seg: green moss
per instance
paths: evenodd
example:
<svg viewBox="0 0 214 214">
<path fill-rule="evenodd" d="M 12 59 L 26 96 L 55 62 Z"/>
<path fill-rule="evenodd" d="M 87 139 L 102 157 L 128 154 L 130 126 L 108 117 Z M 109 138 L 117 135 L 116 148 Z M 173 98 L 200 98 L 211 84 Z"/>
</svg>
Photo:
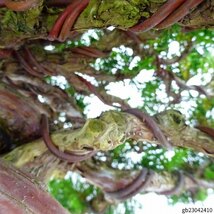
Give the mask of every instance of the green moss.
<svg viewBox="0 0 214 214">
<path fill-rule="evenodd" d="M 16 12 L 9 10 L 7 10 L 1 22 L 5 27 L 9 27 L 11 29 L 15 32 L 19 33 L 20 32 L 26 32 L 33 31 L 35 27 L 39 25 L 39 20 L 38 18 L 41 12 L 42 8 L 42 2 L 44 1 L 41 1 L 40 5 L 29 10 L 22 12 Z"/>
<path fill-rule="evenodd" d="M 90 121 L 87 128 L 88 128 L 88 131 L 96 132 L 100 132 L 104 130 L 105 128 L 105 124 L 104 124 L 98 120 L 96 119 L 92 119 L 94 120 L 90 120 Z"/>
<path fill-rule="evenodd" d="M 1 9 L 2 14 L 1 16 L 0 23 L 1 27 L 0 36 L 2 38 L 4 38 L 4 43 L 6 43 L 1 46 L 5 45 L 6 47 L 7 43 L 15 43 L 19 41 L 22 37 L 25 38 L 30 36 L 36 32 L 40 27 L 40 23 L 39 17 L 41 12 L 43 8 L 42 3 L 43 5 L 43 0 L 41 0 L 39 5 L 38 6 L 23 12 L 15 12 L 11 10 L 5 9 Z"/>
<path fill-rule="evenodd" d="M 156 117 L 156 118 L 163 127 L 168 127 L 173 130 L 181 130 L 186 127 L 185 123 L 185 119 L 183 115 L 178 111 L 171 109 L 170 109 L 165 112 L 157 114 Z"/>
<path fill-rule="evenodd" d="M 124 113 L 113 111 L 109 111 L 104 113 L 97 119 L 88 119 L 85 124 L 81 129 L 77 129 L 73 131 L 65 131 L 54 134 L 51 136 L 53 141 L 62 151 L 65 150 L 69 151 L 76 150 L 80 150 L 85 147 L 93 148 L 99 150 L 105 151 L 113 149 L 119 145 L 124 142 L 125 137 L 125 133 L 127 126 L 126 116 Z M 66 135 L 68 142 L 63 140 Z"/>
<path fill-rule="evenodd" d="M 46 17 L 44 17 L 44 20 L 47 26 L 47 28 L 50 32 L 50 30 L 53 26 L 58 17 L 57 13 L 56 15 L 50 15 Z"/>
<path fill-rule="evenodd" d="M 83 12 L 82 12 L 75 25 L 75 28 L 82 30 L 92 28 L 104 28 L 110 26 L 115 26 L 119 28 L 125 29 L 130 27 L 134 25 L 138 22 L 141 17 L 147 18 L 161 6 L 166 0 L 96 0 L 90 0 L 89 4 Z M 40 5 L 24 12 L 14 12 L 5 8 L 0 8 L 0 48 L 11 47 L 18 47 L 23 44 L 24 41 L 30 38 L 32 39 L 47 36 L 47 32 L 49 32 L 58 16 L 64 9 L 60 8 L 48 8 L 46 7 L 43 11 L 43 0 L 40 0 Z"/>
<path fill-rule="evenodd" d="M 116 26 L 123 28 L 127 28 L 132 26 L 137 23 L 140 18 L 142 15 L 141 10 L 142 12 L 146 5 L 147 4 L 145 0 L 120 0 L 116 1 L 112 0 L 91 0 L 88 6 L 81 15 L 78 20 L 76 24 L 77 28 L 95 27 L 99 27 Z"/>
<path fill-rule="evenodd" d="M 147 18 L 152 14 L 150 12 L 154 10 L 167 0 L 116 0 L 118 1 L 112 0 L 91 0 L 87 7 L 82 13 L 78 19 L 75 26 L 78 28 L 88 29 L 86 28 L 102 28 L 110 26 L 114 26 L 122 28 L 127 28 L 131 27 L 136 24 L 141 17 L 145 17 Z M 152 10 L 148 11 L 149 8 L 152 7 Z"/>
<path fill-rule="evenodd" d="M 44 142 L 38 141 L 34 141 L 34 142 L 27 144 L 22 145 L 16 148 L 2 157 L 4 160 L 12 162 L 16 167 L 21 167 L 27 163 L 33 161 L 35 157 L 37 157 L 41 155 L 46 151 L 47 151 L 47 147 L 45 146 Z"/>
<path fill-rule="evenodd" d="M 46 24 L 44 25 L 48 27 L 47 28 L 50 32 L 50 30 L 53 26 L 59 15 L 60 14 L 64 11 L 64 8 L 58 8 L 54 7 L 52 8 L 46 8 L 47 12 L 46 10 L 46 16 L 43 16 L 42 22 Z"/>
</svg>

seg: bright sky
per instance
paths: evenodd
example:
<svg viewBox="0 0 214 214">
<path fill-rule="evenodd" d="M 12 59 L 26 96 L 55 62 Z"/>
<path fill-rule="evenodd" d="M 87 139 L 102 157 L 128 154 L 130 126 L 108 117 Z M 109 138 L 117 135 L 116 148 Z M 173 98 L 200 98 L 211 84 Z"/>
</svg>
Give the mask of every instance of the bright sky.
<svg viewBox="0 0 214 214">
<path fill-rule="evenodd" d="M 136 86 L 130 84 L 130 80 L 124 80 L 123 82 L 111 83 L 107 87 L 108 93 L 121 98 L 121 99 L 125 99 L 130 98 L 129 102 L 128 102 L 133 108 L 135 107 L 142 106 L 143 104 L 143 100 L 139 91 L 136 87 Z M 89 118 L 94 118 L 100 116 L 101 112 L 109 110 L 115 108 L 113 108 L 102 103 L 96 96 L 92 95 L 89 97 L 85 97 L 85 101 L 90 104 L 86 107 L 85 112 Z M 135 79 L 136 80 L 142 83 L 141 79 L 144 82 L 149 81 L 153 79 L 153 71 L 142 70 L 139 74 Z"/>
<path fill-rule="evenodd" d="M 214 203 L 213 205 L 214 199 L 214 195 L 210 195 L 204 202 L 197 202 L 194 204 L 186 204 L 178 203 L 175 205 L 174 206 L 168 205 L 167 198 L 163 196 L 158 195 L 154 193 L 149 193 L 145 195 L 138 195 L 134 197 L 142 204 L 142 209 L 136 209 L 135 213 L 138 214 L 142 213 L 145 214 L 155 214 L 159 213 L 168 214 L 182 214 L 182 210 L 185 208 L 208 208 L 212 208 L 213 210 L 213 211 L 209 213 L 213 213 L 214 212 Z"/>
</svg>

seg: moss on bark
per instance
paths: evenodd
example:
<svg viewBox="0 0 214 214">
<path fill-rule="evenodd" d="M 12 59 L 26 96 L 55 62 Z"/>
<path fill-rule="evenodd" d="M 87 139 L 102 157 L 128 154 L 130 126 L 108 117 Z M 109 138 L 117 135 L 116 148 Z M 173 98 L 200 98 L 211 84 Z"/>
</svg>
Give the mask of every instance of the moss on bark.
<svg viewBox="0 0 214 214">
<path fill-rule="evenodd" d="M 141 19 L 150 17 L 166 0 L 121 0 L 117 1 L 109 0 L 91 0 L 89 4 L 79 17 L 74 27 L 77 31 L 83 31 L 90 28 L 105 28 L 109 26 L 114 26 L 118 28 L 125 29 L 133 26 Z M 11 47 L 18 47 L 23 44 L 26 40 L 47 39 L 48 33 L 54 24 L 58 16 L 63 10 L 63 8 L 49 7 L 41 0 L 40 5 L 24 12 L 14 12 L 5 8 L 0 8 L 0 48 Z M 214 20 L 212 10 L 212 2 L 205 0 L 201 6 L 188 15 L 189 16 L 181 21 L 182 25 L 198 27 L 206 26 L 212 27 L 214 24 Z M 199 24 L 195 23 L 200 20 Z M 208 17 L 204 15 L 208 13 Z M 207 19 L 208 24 L 205 23 Z"/>
</svg>

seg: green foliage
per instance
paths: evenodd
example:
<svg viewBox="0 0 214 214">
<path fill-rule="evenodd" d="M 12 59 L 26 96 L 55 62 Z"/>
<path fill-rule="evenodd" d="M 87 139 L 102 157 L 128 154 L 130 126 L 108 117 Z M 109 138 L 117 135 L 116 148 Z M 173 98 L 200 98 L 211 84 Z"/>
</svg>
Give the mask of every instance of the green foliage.
<svg viewBox="0 0 214 214">
<path fill-rule="evenodd" d="M 76 94 L 75 98 L 77 106 L 83 111 L 87 105 L 84 101 L 84 97 L 80 95 Z"/>
<path fill-rule="evenodd" d="M 71 180 L 51 180 L 49 184 L 49 190 L 54 197 L 66 208 L 70 211 L 79 214 L 84 213 L 82 212 L 86 209 L 86 205 L 84 200 L 81 196 L 81 193 L 73 188 L 73 184 L 72 184 Z"/>
<path fill-rule="evenodd" d="M 142 86 L 142 90 L 141 92 L 144 102 L 144 106 L 143 104 L 142 110 L 143 110 L 151 114 L 156 112 L 157 111 L 153 108 L 159 106 L 162 102 L 162 100 L 157 98 L 157 93 L 160 89 L 160 84 L 161 84 L 160 80 L 156 79 L 153 80 L 148 82 L 147 82 Z"/>
<path fill-rule="evenodd" d="M 140 61 L 139 57 L 135 56 L 131 56 L 133 55 L 133 50 L 122 45 L 118 48 L 113 48 L 111 53 L 110 53 L 108 57 L 104 58 L 99 58 L 93 63 L 90 65 L 93 67 L 97 70 L 100 71 L 110 74 L 122 75 L 133 76 L 137 75 L 141 69 L 145 68 L 143 67 L 148 67 L 151 60 L 149 60 L 145 61 L 146 62 Z"/>
<path fill-rule="evenodd" d="M 178 196 L 176 195 L 170 197 L 169 199 L 169 203 L 172 205 L 173 205 L 177 203 L 185 203 L 183 204 L 194 203 L 196 201 L 204 201 L 207 197 L 208 195 L 207 190 L 203 189 L 198 189 L 197 191 L 193 192 L 186 192 Z"/>
<path fill-rule="evenodd" d="M 63 43 L 59 43 L 54 45 L 54 52 L 58 52 L 60 53 L 68 49 L 76 47 L 87 46 L 91 45 L 98 40 L 103 36 L 103 31 L 98 29 L 94 30 L 89 30 L 84 33 L 81 37 L 77 36 L 78 37 L 72 40 L 69 40 Z"/>
<path fill-rule="evenodd" d="M 172 151 L 167 151 L 166 149 L 156 145 L 152 145 L 146 142 L 137 144 L 132 142 L 127 142 L 126 144 L 122 144 L 112 151 L 110 153 L 113 167 L 117 168 L 132 169 L 137 169 L 143 167 L 149 168 L 156 171 L 163 171 L 161 170 L 170 171 L 181 170 L 190 172 L 196 170 L 203 163 L 207 161 L 207 159 L 204 155 L 200 156 L 195 152 L 189 149 L 177 148 Z M 138 161 L 133 161 L 132 158 L 137 156 L 139 156 Z M 105 154 L 101 155 L 105 157 Z"/>
<path fill-rule="evenodd" d="M 174 195 L 170 197 L 169 202 L 172 206 L 173 205 L 180 202 L 181 203 L 187 204 L 191 202 L 193 202 L 193 198 L 190 192 L 185 192 L 178 196 L 179 195 Z"/>
<path fill-rule="evenodd" d="M 214 163 L 211 164 L 205 168 L 204 173 L 204 177 L 208 180 L 214 180 Z"/>
<path fill-rule="evenodd" d="M 134 210 L 137 208 L 141 208 L 142 206 L 138 201 L 133 199 L 130 199 L 126 201 L 125 202 L 120 204 L 119 206 L 117 205 L 111 205 L 106 209 L 105 214 L 117 214 L 121 213 L 128 214 L 134 214 Z"/>
<path fill-rule="evenodd" d="M 199 189 L 196 194 L 195 196 L 195 200 L 202 201 L 204 201 L 207 197 L 208 195 L 207 190 L 201 189 Z"/>
<path fill-rule="evenodd" d="M 197 120 L 197 122 L 198 124 L 210 127 L 214 127 L 214 120 L 213 113 L 212 113 L 214 110 L 214 98 L 200 98 L 202 99 L 197 99 L 196 102 L 197 105 L 196 106 L 193 110 L 192 113 L 190 120 Z"/>
<path fill-rule="evenodd" d="M 71 179 L 64 179 L 60 180 L 51 180 L 48 185 L 48 189 L 51 194 L 66 208 L 72 213 L 78 214 L 82 214 L 83 213 L 87 210 L 90 205 L 90 201 L 97 196 L 98 192 L 98 191 L 95 187 L 84 182 L 79 179 L 79 180 L 75 182 Z"/>
</svg>

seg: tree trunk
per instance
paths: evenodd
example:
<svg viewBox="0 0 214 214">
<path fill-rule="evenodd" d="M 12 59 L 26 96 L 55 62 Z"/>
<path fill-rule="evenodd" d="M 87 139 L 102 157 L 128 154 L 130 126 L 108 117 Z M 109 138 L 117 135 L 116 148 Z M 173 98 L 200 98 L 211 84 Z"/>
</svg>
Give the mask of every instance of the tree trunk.
<svg viewBox="0 0 214 214">
<path fill-rule="evenodd" d="M 68 214 L 68 212 L 63 208 L 52 198 L 48 194 L 33 176 L 26 174 L 19 170 L 14 168 L 4 161 L 0 159 L 0 213 L 19 214 L 25 213 L 30 214 L 34 213 L 39 214 L 45 213 L 50 214 L 56 213 L 61 214 Z"/>
<path fill-rule="evenodd" d="M 19 12 L 15 12 L 5 9 L 5 6 L 3 2 L 1 3 L 0 14 L 1 31 L 0 32 L 0 46 L 3 48 L 18 47 L 26 42 L 26 40 L 47 39 L 48 35 L 58 16 L 62 11 L 61 6 L 64 7 L 68 5 L 68 3 L 74 1 L 63 1 L 59 6 L 59 2 L 56 0 L 46 1 L 40 0 L 29 9 Z M 166 2 L 165 0 L 155 1 L 152 0 L 148 1 L 140 0 L 142 1 L 127 1 L 121 0 L 117 1 L 97 0 L 91 0 L 88 5 L 77 19 L 73 30 L 81 32 L 93 28 L 105 28 L 109 26 L 114 26 L 124 30 L 126 30 L 138 23 L 140 19 L 146 19 L 156 12 Z M 179 24 L 188 28 L 193 28 L 212 27 L 214 24 L 214 20 L 212 10 L 213 4 L 213 0 L 204 0 L 197 8 L 193 8 L 190 13 L 180 20 Z M 87 3 L 89 1 L 82 1 Z M 15 11 L 16 8 L 12 7 Z M 184 14 L 184 11 L 180 12 Z"/>
<path fill-rule="evenodd" d="M 114 149 L 119 145 L 126 142 L 129 139 L 133 139 L 139 142 L 146 141 L 151 143 L 162 144 L 162 142 L 156 140 L 154 136 L 155 132 L 154 130 L 148 128 L 148 124 L 140 120 L 131 114 L 114 111 L 110 111 L 102 114 L 100 118 L 96 119 L 88 119 L 83 127 L 75 130 L 66 130 L 54 133 L 50 136 L 54 145 L 58 147 L 59 151 L 64 151 L 79 154 L 84 154 L 87 159 L 88 150 L 101 151 L 106 151 Z M 184 121 L 184 117 L 177 111 L 169 110 L 156 115 L 154 118 L 156 119 L 158 126 L 164 133 L 164 134 L 173 146 L 190 148 L 194 150 L 202 152 L 211 156 L 214 154 L 214 141 L 212 137 L 205 133 L 197 129 L 187 126 Z M 5 160 L 12 161 L 16 166 L 20 167 L 33 160 L 47 151 L 48 149 L 45 145 L 42 139 L 40 139 L 17 148 L 4 156 Z"/>
</svg>

